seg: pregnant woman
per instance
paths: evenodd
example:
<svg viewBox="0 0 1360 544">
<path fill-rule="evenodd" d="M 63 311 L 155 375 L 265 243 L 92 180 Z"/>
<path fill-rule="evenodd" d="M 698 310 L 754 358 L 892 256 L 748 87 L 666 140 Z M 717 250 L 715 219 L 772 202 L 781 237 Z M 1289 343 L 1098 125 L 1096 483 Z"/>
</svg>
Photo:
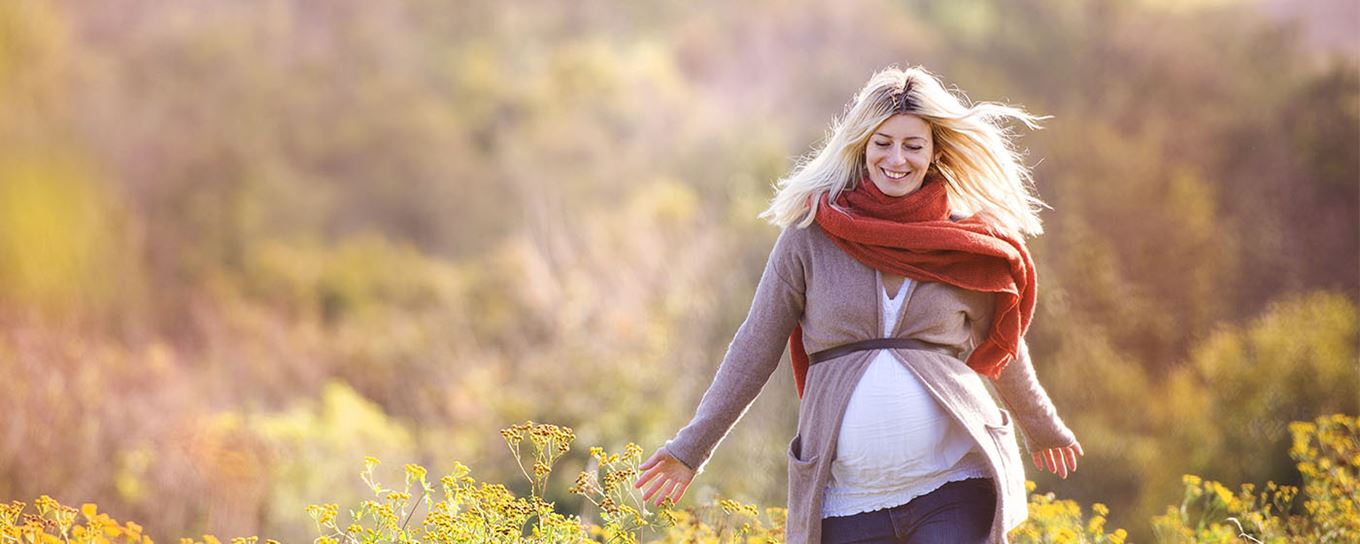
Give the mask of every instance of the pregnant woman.
<svg viewBox="0 0 1360 544">
<path fill-rule="evenodd" d="M 647 501 L 679 500 L 717 446 L 758 395 L 789 345 L 800 402 L 797 432 L 788 447 L 788 519 L 785 536 L 790 543 L 820 542 L 1005 543 L 1006 533 L 1028 517 L 1024 468 L 1015 434 L 1018 425 L 1036 465 L 1066 478 L 1084 452 L 1037 381 L 1024 339 L 1036 307 L 1036 272 L 1024 239 L 1042 232 L 1027 168 L 1020 161 L 1002 122 L 1010 118 L 1034 127 L 1037 118 L 1017 108 L 991 103 L 969 104 L 921 67 L 876 72 L 834 124 L 829 137 L 778 183 L 777 193 L 762 217 L 781 227 L 748 312 L 691 421 L 645 462 L 637 484 Z"/>
</svg>

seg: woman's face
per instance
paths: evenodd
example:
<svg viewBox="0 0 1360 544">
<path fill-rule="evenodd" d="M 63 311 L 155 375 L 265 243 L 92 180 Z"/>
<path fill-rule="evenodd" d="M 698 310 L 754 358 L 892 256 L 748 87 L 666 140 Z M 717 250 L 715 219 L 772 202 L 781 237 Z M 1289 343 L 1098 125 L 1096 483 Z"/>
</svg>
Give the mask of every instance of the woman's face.
<svg viewBox="0 0 1360 544">
<path fill-rule="evenodd" d="M 913 114 L 895 114 L 883 122 L 870 137 L 866 148 L 865 157 L 869 178 L 881 192 L 889 196 L 898 197 L 911 193 L 921 186 L 934 151 L 930 125 L 923 119 Z"/>
</svg>

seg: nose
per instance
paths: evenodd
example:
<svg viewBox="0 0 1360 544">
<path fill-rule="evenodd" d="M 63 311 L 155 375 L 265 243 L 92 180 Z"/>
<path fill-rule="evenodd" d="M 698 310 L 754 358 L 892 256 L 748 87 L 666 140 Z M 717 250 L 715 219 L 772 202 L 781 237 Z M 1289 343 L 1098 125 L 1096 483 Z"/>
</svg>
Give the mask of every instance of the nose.
<svg viewBox="0 0 1360 544">
<path fill-rule="evenodd" d="M 906 157 L 905 152 L 898 147 L 894 146 L 889 156 L 890 164 L 894 166 L 902 165 L 906 163 Z"/>
</svg>

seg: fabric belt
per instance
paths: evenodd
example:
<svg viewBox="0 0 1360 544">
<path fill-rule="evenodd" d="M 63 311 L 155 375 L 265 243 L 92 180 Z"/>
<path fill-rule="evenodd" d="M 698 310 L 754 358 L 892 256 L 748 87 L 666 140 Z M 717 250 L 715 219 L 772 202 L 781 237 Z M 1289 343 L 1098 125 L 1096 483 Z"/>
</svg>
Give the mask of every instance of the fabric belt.
<svg viewBox="0 0 1360 544">
<path fill-rule="evenodd" d="M 952 356 L 956 356 L 955 350 L 943 345 L 930 343 L 912 338 L 876 338 L 857 341 L 809 354 L 809 366 L 858 351 L 880 349 L 911 349 L 932 351 Z"/>
</svg>

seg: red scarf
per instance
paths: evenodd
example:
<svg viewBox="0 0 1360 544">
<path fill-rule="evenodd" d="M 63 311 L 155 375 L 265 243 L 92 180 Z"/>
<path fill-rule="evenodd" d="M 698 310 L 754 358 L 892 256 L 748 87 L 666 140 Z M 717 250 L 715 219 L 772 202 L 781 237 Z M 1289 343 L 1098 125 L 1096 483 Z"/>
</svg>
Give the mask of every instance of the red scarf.
<svg viewBox="0 0 1360 544">
<path fill-rule="evenodd" d="M 1019 342 L 1029 327 L 1036 304 L 1036 269 L 1022 237 L 991 226 L 976 215 L 954 222 L 949 219 L 949 197 L 943 181 L 936 176 L 928 176 L 918 190 L 901 197 L 891 197 L 884 194 L 867 178 L 861 180 L 856 189 L 842 192 L 835 202 L 848 213 L 830 207 L 827 193 L 822 194 L 815 220 L 840 248 L 860 262 L 876 270 L 905 276 L 914 280 L 946 283 L 966 290 L 997 293 L 993 324 L 987 339 L 977 346 L 966 362 L 969 367 L 986 376 L 995 377 L 1017 353 Z M 801 325 L 797 325 L 790 338 L 795 383 L 801 399 L 808 368 L 808 358 L 803 345 Z"/>
</svg>

